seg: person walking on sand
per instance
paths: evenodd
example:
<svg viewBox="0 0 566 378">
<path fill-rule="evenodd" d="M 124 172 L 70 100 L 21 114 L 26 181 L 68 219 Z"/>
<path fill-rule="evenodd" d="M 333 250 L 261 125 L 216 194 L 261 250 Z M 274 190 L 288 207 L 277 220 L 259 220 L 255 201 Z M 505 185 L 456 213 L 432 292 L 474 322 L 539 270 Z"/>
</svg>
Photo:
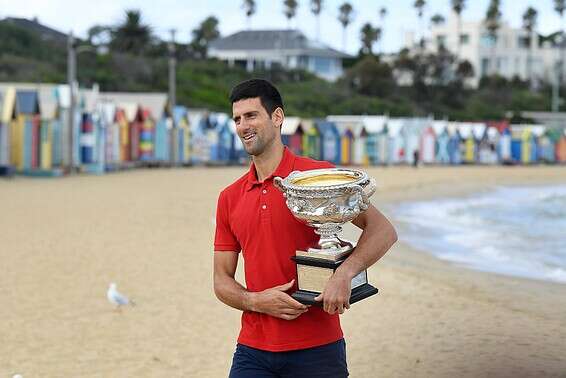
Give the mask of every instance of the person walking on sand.
<svg viewBox="0 0 566 378">
<path fill-rule="evenodd" d="M 318 298 L 323 305 L 309 307 L 298 302 L 287 293 L 296 285 L 296 265 L 291 259 L 297 249 L 303 249 L 319 240 L 313 229 L 297 220 L 287 208 L 283 195 L 273 184 L 273 177 L 285 177 L 295 170 L 305 170 L 334 167 L 329 163 L 296 156 L 281 142 L 281 127 L 284 121 L 284 106 L 279 92 L 268 80 L 252 79 L 236 85 L 232 90 L 230 98 L 237 133 L 252 161 L 248 172 L 223 190 L 219 195 L 216 212 L 216 228 L 214 242 L 214 291 L 219 300 L 229 306 L 242 311 L 241 327 L 229 375 L 233 378 L 252 377 L 347 377 L 346 348 L 339 317 L 349 306 L 352 278 L 379 260 L 398 239 L 391 223 L 372 205 L 352 222 L 363 230 L 355 250 L 334 273 Z M 244 259 L 245 287 L 234 279 L 240 253 Z"/>
</svg>

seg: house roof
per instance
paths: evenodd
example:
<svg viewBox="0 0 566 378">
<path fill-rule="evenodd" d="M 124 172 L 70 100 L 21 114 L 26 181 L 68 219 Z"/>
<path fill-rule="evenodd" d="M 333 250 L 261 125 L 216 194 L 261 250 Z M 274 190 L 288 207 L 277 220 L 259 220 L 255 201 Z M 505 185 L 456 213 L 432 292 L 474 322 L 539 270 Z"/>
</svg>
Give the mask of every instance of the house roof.
<svg viewBox="0 0 566 378">
<path fill-rule="evenodd" d="M 219 51 L 242 50 L 271 50 L 286 51 L 310 55 L 326 57 L 347 58 L 349 55 L 334 49 L 322 43 L 310 40 L 300 31 L 288 29 L 289 30 L 247 30 L 238 32 L 215 40 L 210 43 L 210 49 Z"/>
</svg>

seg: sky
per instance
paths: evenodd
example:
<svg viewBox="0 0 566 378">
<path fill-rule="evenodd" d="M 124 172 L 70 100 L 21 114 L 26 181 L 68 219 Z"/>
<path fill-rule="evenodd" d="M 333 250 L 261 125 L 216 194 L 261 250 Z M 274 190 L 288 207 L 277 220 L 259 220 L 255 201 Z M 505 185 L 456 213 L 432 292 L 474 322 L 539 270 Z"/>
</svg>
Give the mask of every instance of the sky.
<svg viewBox="0 0 566 378">
<path fill-rule="evenodd" d="M 221 35 L 225 36 L 244 29 L 248 27 L 242 6 L 243 0 L 137 0 L 73 0 L 0 0 L 0 18 L 11 17 L 38 18 L 39 22 L 63 32 L 72 31 L 80 37 L 85 37 L 88 29 L 94 24 L 114 25 L 123 20 L 125 9 L 137 9 L 141 11 L 143 20 L 151 25 L 155 33 L 162 38 L 169 38 L 169 30 L 173 28 L 177 29 L 177 40 L 184 43 L 190 40 L 191 31 L 205 18 L 212 15 L 218 18 Z M 383 29 L 383 38 L 377 48 L 380 52 L 395 52 L 404 46 L 406 32 L 415 31 L 419 24 L 416 12 L 413 6 L 414 0 L 349 0 L 354 9 L 354 20 L 347 30 L 345 48 L 343 48 L 343 30 L 337 19 L 339 7 L 345 0 L 324 0 L 320 23 L 320 40 L 329 46 L 355 55 L 360 47 L 359 37 L 361 26 L 369 21 L 375 26 L 381 25 Z M 316 21 L 310 10 L 310 0 L 298 0 L 299 4 L 297 15 L 289 24 L 283 13 L 283 0 L 256 0 L 257 10 L 251 21 L 251 29 L 276 29 L 297 28 L 314 40 L 316 36 Z M 562 23 L 553 8 L 553 0 L 502 0 L 503 20 L 515 27 L 521 27 L 523 14 L 527 7 L 532 6 L 539 11 L 538 28 L 540 33 L 545 34 L 558 30 Z M 489 0 L 468 0 L 462 15 L 465 21 L 479 21 L 483 19 Z M 435 14 L 439 13 L 448 18 L 450 14 L 450 0 L 427 0 L 424 19 L 429 20 Z M 381 7 L 387 8 L 388 13 L 382 25 L 378 12 Z"/>
</svg>

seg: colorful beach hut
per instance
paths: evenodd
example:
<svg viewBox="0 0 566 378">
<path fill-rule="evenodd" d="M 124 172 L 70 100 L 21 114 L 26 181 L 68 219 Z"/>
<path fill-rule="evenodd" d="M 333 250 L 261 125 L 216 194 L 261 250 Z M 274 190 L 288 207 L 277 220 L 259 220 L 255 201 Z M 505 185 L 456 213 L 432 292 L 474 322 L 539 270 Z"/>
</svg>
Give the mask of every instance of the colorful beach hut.
<svg viewBox="0 0 566 378">
<path fill-rule="evenodd" d="M 4 90 L 0 90 L 0 169 L 5 171 L 11 166 L 10 157 L 10 139 L 9 126 L 11 118 L 10 112 L 9 108 L 10 96 L 15 97 L 15 90 L 7 88 Z M 11 96 L 10 92 L 14 93 Z"/>
<path fill-rule="evenodd" d="M 321 140 L 319 132 L 317 127 L 315 127 L 313 120 L 307 120 L 303 119 L 301 123 L 301 127 L 303 130 L 303 155 L 319 160 L 321 159 Z"/>
<path fill-rule="evenodd" d="M 556 151 L 556 161 L 559 163 L 566 163 L 566 129 L 563 129 L 560 138 L 556 143 L 555 147 Z"/>
<path fill-rule="evenodd" d="M 448 147 L 450 138 L 448 131 L 448 122 L 444 120 L 437 120 L 432 122 L 432 127 L 435 134 L 435 161 L 440 164 L 446 164 L 450 163 L 450 156 Z"/>
<path fill-rule="evenodd" d="M 359 132 L 363 135 L 366 134 L 365 151 L 363 159 L 364 159 L 364 164 L 388 164 L 389 142 L 387 124 L 388 120 L 388 116 L 375 115 L 377 116 L 362 116 L 363 129 Z"/>
<path fill-rule="evenodd" d="M 388 146 L 388 155 L 387 164 L 397 164 L 402 163 L 406 161 L 405 145 L 405 141 L 403 137 L 403 129 L 405 124 L 405 120 L 401 118 L 389 118 L 387 124 Z"/>
<path fill-rule="evenodd" d="M 12 150 L 11 149 L 12 162 L 16 169 L 23 172 L 29 172 L 39 167 L 39 150 L 40 143 L 39 134 L 40 120 L 38 95 L 36 90 L 16 90 L 16 94 L 12 113 L 11 130 L 10 130 Z"/>
<path fill-rule="evenodd" d="M 323 120 L 315 120 L 315 126 L 318 130 L 321 142 L 321 152 L 320 159 L 330 162 L 337 165 L 341 164 L 341 136 L 334 122 Z"/>
<path fill-rule="evenodd" d="M 436 134 L 433 127 L 433 121 L 431 124 L 424 129 L 421 135 L 420 144 L 420 158 L 423 163 L 428 164 L 432 164 L 436 162 Z"/>
<path fill-rule="evenodd" d="M 560 130 L 556 129 L 547 128 L 542 136 L 538 140 L 538 160 L 545 163 L 556 163 L 556 144 L 560 137 Z"/>
<path fill-rule="evenodd" d="M 455 165 L 461 164 L 465 148 L 464 144 L 462 143 L 462 139 L 458 127 L 458 123 L 454 122 L 448 122 L 447 129 L 449 137 L 448 144 L 448 148 L 449 160 L 450 164 Z"/>
<path fill-rule="evenodd" d="M 38 91 L 39 98 L 40 116 L 40 168 L 47 171 L 61 166 L 61 158 L 60 153 L 62 140 L 61 139 L 61 125 L 57 117 L 57 100 L 55 87 L 40 87 Z"/>
<path fill-rule="evenodd" d="M 283 143 L 295 154 L 301 156 L 303 153 L 302 145 L 303 137 L 303 129 L 301 126 L 301 119 L 298 117 L 285 117 L 283 124 L 281 128 L 281 134 Z"/>
</svg>

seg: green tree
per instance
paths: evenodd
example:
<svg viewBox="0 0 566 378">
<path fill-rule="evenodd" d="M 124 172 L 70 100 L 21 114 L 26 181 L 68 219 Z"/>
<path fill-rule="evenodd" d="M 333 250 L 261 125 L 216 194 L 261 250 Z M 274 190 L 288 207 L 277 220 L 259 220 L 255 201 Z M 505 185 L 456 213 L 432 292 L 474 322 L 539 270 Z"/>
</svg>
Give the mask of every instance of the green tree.
<svg viewBox="0 0 566 378">
<path fill-rule="evenodd" d="M 242 7 L 244 10 L 246 17 L 248 29 L 251 29 L 251 18 L 256 12 L 256 4 L 255 0 L 244 0 L 243 3 Z"/>
<path fill-rule="evenodd" d="M 492 75 L 497 74 L 496 56 L 497 38 L 497 33 L 500 26 L 501 13 L 500 10 L 500 0 L 491 0 L 487 10 L 484 22 L 485 27 L 487 30 L 489 38 L 490 37 L 492 57 L 490 66 Z"/>
<path fill-rule="evenodd" d="M 537 10 L 532 7 L 528 7 L 523 16 L 523 27 L 527 33 L 528 43 L 527 73 L 527 77 L 530 82 L 531 89 L 534 89 L 533 65 L 532 58 L 532 52 L 533 46 L 536 41 L 533 35 L 536 27 L 538 14 Z"/>
<path fill-rule="evenodd" d="M 218 28 L 219 23 L 217 18 L 213 16 L 209 16 L 203 21 L 201 23 L 198 28 L 194 29 L 192 32 L 192 40 L 190 44 L 190 48 L 196 57 L 201 58 L 207 58 L 208 46 L 211 41 L 218 38 L 220 35 Z"/>
<path fill-rule="evenodd" d="M 347 38 L 347 28 L 353 20 L 353 7 L 348 1 L 339 6 L 339 12 L 338 19 L 343 28 L 343 50 L 346 50 Z"/>
<path fill-rule="evenodd" d="M 360 31 L 360 36 L 362 44 L 362 48 L 361 50 L 363 54 L 368 54 L 373 55 L 373 46 L 378 40 L 382 31 L 378 28 L 374 28 L 370 23 L 365 23 L 362 27 Z"/>
<path fill-rule="evenodd" d="M 288 27 L 290 30 L 291 26 L 291 21 L 296 15 L 298 4 L 297 0 L 284 0 L 284 14 L 287 19 L 288 23 Z"/>
<path fill-rule="evenodd" d="M 460 53 L 462 40 L 461 31 L 461 16 L 462 12 L 465 7 L 465 0 L 451 0 L 452 11 L 453 10 L 457 17 L 457 34 L 456 38 L 457 38 L 456 44 L 457 48 L 456 55 L 456 60 L 460 60 Z"/>
<path fill-rule="evenodd" d="M 322 10 L 323 4 L 323 0 L 311 0 L 311 11 L 316 18 L 316 40 L 318 41 L 320 38 L 320 14 Z"/>
<path fill-rule="evenodd" d="M 423 22 L 424 8 L 426 5 L 426 1 L 424 0 L 415 0 L 414 5 L 415 9 L 417 10 L 417 14 L 419 19 L 420 27 L 420 32 L 421 36 L 420 39 L 419 44 L 421 51 L 421 53 L 424 48 L 424 42 L 425 44 L 424 35 L 424 27 Z"/>
<path fill-rule="evenodd" d="M 433 25 L 437 26 L 445 23 L 446 20 L 445 19 L 441 14 L 436 14 L 432 16 L 430 21 Z"/>
<path fill-rule="evenodd" d="M 137 55 L 141 55 L 148 48 L 152 41 L 152 30 L 150 26 L 142 23 L 142 16 L 140 10 L 125 10 L 125 18 L 122 23 L 115 27 L 112 31 L 112 38 L 110 42 L 110 49 L 114 51 L 131 53 Z"/>
</svg>

